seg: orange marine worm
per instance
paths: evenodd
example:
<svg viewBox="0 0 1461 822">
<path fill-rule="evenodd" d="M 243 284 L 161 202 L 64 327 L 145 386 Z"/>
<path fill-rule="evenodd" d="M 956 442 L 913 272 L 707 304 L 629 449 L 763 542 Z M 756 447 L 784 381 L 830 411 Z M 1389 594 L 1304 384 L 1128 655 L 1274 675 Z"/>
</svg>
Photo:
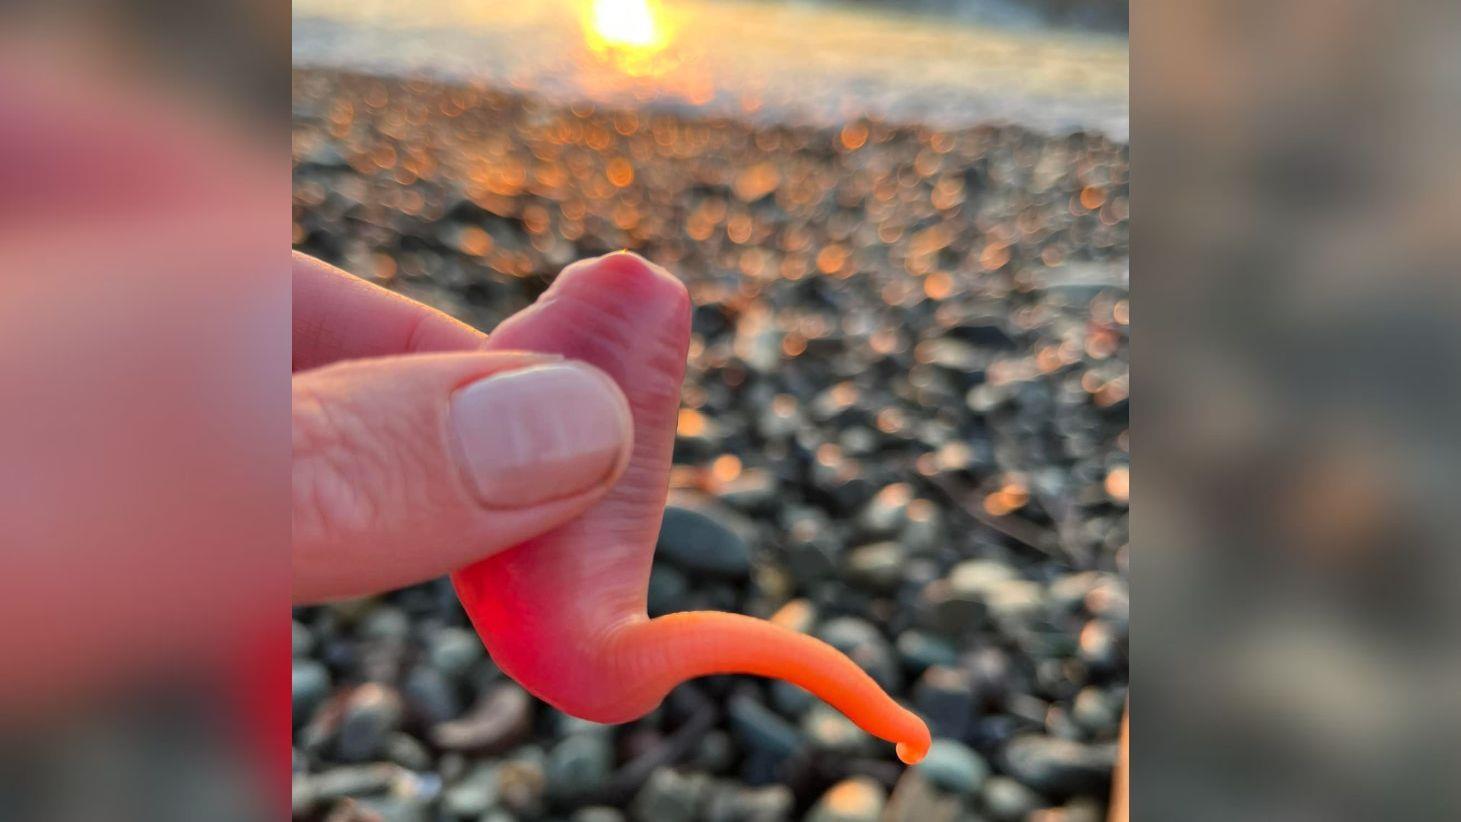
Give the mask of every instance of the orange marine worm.
<svg viewBox="0 0 1461 822">
<path fill-rule="evenodd" d="M 457 571 L 452 577 L 456 592 L 495 662 L 530 693 L 573 716 L 605 724 L 635 720 L 656 708 L 672 688 L 685 680 L 711 674 L 750 674 L 788 680 L 823 699 L 869 733 L 895 744 L 898 757 L 909 765 L 923 758 L 931 742 L 923 720 L 894 701 L 854 662 L 825 642 L 754 617 L 720 612 L 687 612 L 647 618 L 647 591 L 654 549 L 665 500 L 690 328 L 690 301 L 684 286 L 670 274 L 633 255 L 617 253 L 569 266 L 533 306 L 504 323 L 489 337 L 488 348 L 554 353 L 591 363 L 617 381 L 628 399 L 634 420 L 634 445 L 628 467 L 607 496 L 574 521 Z"/>
</svg>

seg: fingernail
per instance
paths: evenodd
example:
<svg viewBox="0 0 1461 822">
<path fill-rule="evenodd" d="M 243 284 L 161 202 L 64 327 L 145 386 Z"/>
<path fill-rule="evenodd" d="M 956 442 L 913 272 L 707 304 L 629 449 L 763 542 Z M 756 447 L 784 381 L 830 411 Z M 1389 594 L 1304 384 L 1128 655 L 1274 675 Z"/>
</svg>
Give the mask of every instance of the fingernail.
<svg viewBox="0 0 1461 822">
<path fill-rule="evenodd" d="M 630 410 L 622 393 L 608 376 L 582 363 L 566 362 L 535 366 L 491 375 L 457 390 L 452 396 L 450 414 L 464 472 L 481 502 L 490 507 L 506 508 L 523 507 L 579 494 L 607 481 L 627 459 L 632 437 Z"/>
</svg>

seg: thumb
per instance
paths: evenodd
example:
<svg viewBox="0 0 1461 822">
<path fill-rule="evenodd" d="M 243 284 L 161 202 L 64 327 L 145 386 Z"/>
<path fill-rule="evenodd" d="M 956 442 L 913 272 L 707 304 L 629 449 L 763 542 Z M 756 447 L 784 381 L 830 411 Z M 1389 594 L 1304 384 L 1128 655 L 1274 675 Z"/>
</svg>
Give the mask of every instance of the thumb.
<svg viewBox="0 0 1461 822">
<path fill-rule="evenodd" d="M 297 374 L 293 378 L 293 563 L 296 603 L 343 597 L 391 588 L 437 576 L 567 522 L 599 499 L 624 470 L 632 445 L 631 413 L 624 396 L 612 379 L 591 365 L 550 355 L 508 351 L 408 355 L 350 361 Z"/>
</svg>

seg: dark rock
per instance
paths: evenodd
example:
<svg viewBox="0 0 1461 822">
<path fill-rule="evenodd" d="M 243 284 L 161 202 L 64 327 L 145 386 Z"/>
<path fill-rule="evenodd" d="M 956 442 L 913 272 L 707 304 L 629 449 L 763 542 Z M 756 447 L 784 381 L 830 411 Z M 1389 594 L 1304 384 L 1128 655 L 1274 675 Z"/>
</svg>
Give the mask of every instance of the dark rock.
<svg viewBox="0 0 1461 822">
<path fill-rule="evenodd" d="M 895 642 L 895 646 L 905 668 L 915 673 L 919 673 L 933 665 L 952 666 L 957 660 L 957 652 L 953 644 L 939 637 L 918 630 L 910 630 L 900 633 Z"/>
<path fill-rule="evenodd" d="M 386 739 L 401 726 L 404 710 L 400 696 L 391 687 L 377 683 L 366 683 L 355 688 L 348 697 L 336 745 L 338 755 L 343 762 L 360 762 L 375 758 L 383 749 Z"/>
<path fill-rule="evenodd" d="M 454 818 L 473 818 L 484 814 L 498 803 L 501 797 L 498 779 L 498 765 L 491 763 L 481 763 L 472 768 L 463 778 L 445 789 L 441 802 L 442 810 Z"/>
<path fill-rule="evenodd" d="M 727 709 L 732 729 L 743 746 L 751 750 L 763 752 L 777 759 L 789 756 L 801 746 L 802 740 L 798 730 L 764 705 L 745 694 L 739 694 L 731 698 Z"/>
<path fill-rule="evenodd" d="M 306 627 L 296 620 L 293 620 L 291 625 L 292 635 L 292 654 L 294 658 L 308 657 L 313 650 L 315 643 L 314 638 Z"/>
<path fill-rule="evenodd" d="M 1091 686 L 1082 689 L 1075 698 L 1071 712 L 1072 719 L 1089 734 L 1098 737 L 1109 738 L 1117 732 L 1124 707 L 1124 694 Z"/>
<path fill-rule="evenodd" d="M 517 685 L 505 683 L 494 688 L 468 713 L 460 718 L 438 724 L 431 729 L 431 740 L 438 748 L 451 751 L 491 752 L 500 751 L 527 737 L 531 730 L 532 714 L 532 698 Z"/>
<path fill-rule="evenodd" d="M 849 552 L 846 563 L 846 575 L 851 582 L 874 591 L 888 592 L 896 589 L 902 580 L 907 559 L 905 549 L 897 542 L 881 542 L 861 546 Z"/>
<path fill-rule="evenodd" d="M 795 798 L 791 790 L 784 785 L 769 785 L 759 788 L 751 788 L 727 784 L 712 795 L 704 814 L 705 822 L 783 822 L 791 818 Z"/>
<path fill-rule="evenodd" d="M 946 794 L 934 787 L 918 768 L 906 768 L 895 786 L 884 813 L 882 822 L 957 822 L 969 818 L 961 802 L 957 797 Z"/>
<path fill-rule="evenodd" d="M 412 714 L 426 724 L 433 725 L 455 718 L 461 713 L 463 706 L 455 687 L 437 668 L 423 665 L 418 665 L 410 671 L 401 689 Z"/>
<path fill-rule="evenodd" d="M 982 792 L 982 799 L 985 808 L 992 818 L 1001 822 L 1020 822 L 1042 806 L 1042 800 L 1035 792 L 1014 779 L 1004 776 L 992 776 L 986 780 Z"/>
<path fill-rule="evenodd" d="M 973 677 L 965 670 L 940 666 L 934 666 L 927 669 L 914 687 L 914 703 L 919 713 L 928 723 L 931 731 L 935 736 L 959 739 L 965 736 L 974 718 L 975 700 Z"/>
<path fill-rule="evenodd" d="M 989 773 L 988 766 L 980 756 L 962 743 L 949 739 L 935 739 L 926 757 L 914 767 L 934 785 L 946 791 L 967 796 L 977 795 Z"/>
<path fill-rule="evenodd" d="M 679 504 L 666 507 L 656 549 L 656 558 L 662 557 L 688 571 L 718 575 L 730 578 L 746 578 L 750 570 L 750 548 L 745 538 L 727 522 L 729 512 L 704 503 L 694 504 L 681 497 Z"/>
<path fill-rule="evenodd" d="M 548 798 L 570 802 L 599 791 L 607 782 L 613 767 L 613 753 L 611 741 L 605 734 L 592 733 L 569 736 L 553 747 L 548 756 L 546 768 Z"/>
<path fill-rule="evenodd" d="M 1022 783 L 1046 795 L 1060 797 L 1099 792 L 1109 784 L 1115 760 L 1115 748 L 1109 746 L 1097 747 L 1040 735 L 1027 735 L 1017 737 L 1009 742 L 1003 754 L 1004 770 Z"/>
<path fill-rule="evenodd" d="M 669 768 L 659 768 L 654 771 L 635 797 L 631 806 L 631 817 L 638 822 L 695 822 L 698 818 L 709 787 L 708 778 L 700 774 L 681 774 Z"/>
<path fill-rule="evenodd" d="M 292 715 L 296 725 L 304 724 L 329 694 L 331 686 L 329 672 L 321 662 L 310 659 L 294 659 L 292 667 L 291 685 L 292 695 Z"/>
<path fill-rule="evenodd" d="M 728 734 L 719 730 L 713 730 L 706 733 L 697 744 L 691 764 L 698 770 L 719 774 L 729 770 L 735 758 L 735 745 Z"/>
<path fill-rule="evenodd" d="M 611 807 L 597 806 L 578 809 L 570 818 L 570 822 L 625 822 L 625 817 L 621 811 Z"/>
<path fill-rule="evenodd" d="M 432 767 L 432 756 L 425 746 L 415 738 L 403 732 L 398 732 L 388 737 L 383 750 L 384 757 L 389 760 L 413 771 L 426 771 Z"/>
<path fill-rule="evenodd" d="M 654 617 L 686 610 L 686 597 L 690 589 L 690 584 L 684 573 L 664 562 L 656 562 L 652 567 L 647 596 L 649 616 Z"/>
<path fill-rule="evenodd" d="M 819 638 L 846 654 L 886 690 L 897 691 L 901 688 L 902 678 L 896 659 L 888 642 L 876 628 L 866 621 L 853 617 L 838 617 L 823 624 L 816 633 Z"/>
<path fill-rule="evenodd" d="M 485 650 L 481 641 L 475 633 L 469 630 L 453 627 L 446 627 L 435 632 L 430 639 L 427 652 L 431 665 L 446 676 L 459 680 L 465 679 L 477 663 L 485 657 Z"/>
</svg>

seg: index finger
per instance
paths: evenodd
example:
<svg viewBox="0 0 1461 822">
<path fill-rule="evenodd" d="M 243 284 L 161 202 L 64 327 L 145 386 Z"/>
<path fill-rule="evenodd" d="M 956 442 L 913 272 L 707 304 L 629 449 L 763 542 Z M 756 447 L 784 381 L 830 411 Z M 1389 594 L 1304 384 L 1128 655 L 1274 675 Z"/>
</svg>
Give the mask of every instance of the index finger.
<svg viewBox="0 0 1461 822">
<path fill-rule="evenodd" d="M 486 339 L 486 335 L 440 311 L 363 280 L 308 255 L 294 251 L 292 262 L 293 318 L 293 371 L 298 371 L 332 363 L 338 360 L 412 353 L 479 349 Z"/>
</svg>

